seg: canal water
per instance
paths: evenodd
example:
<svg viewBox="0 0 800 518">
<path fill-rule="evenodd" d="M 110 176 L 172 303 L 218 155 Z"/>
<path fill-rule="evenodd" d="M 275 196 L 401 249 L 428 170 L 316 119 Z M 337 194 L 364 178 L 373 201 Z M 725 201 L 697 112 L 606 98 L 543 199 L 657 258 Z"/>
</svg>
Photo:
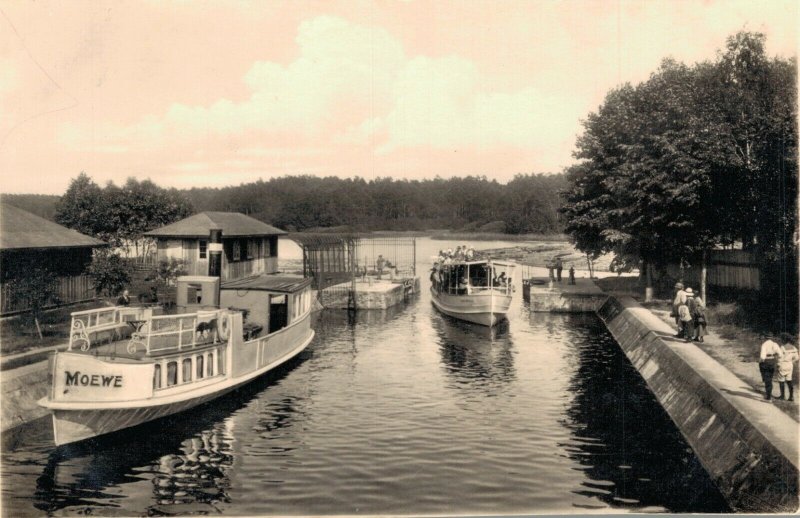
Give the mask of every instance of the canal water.
<svg viewBox="0 0 800 518">
<path fill-rule="evenodd" d="M 720 512 L 728 509 L 683 439 L 596 316 L 529 314 L 518 289 L 508 322 L 492 330 L 446 318 L 432 307 L 427 289 L 429 257 L 448 242 L 418 240 L 418 271 L 422 279 L 423 293 L 404 305 L 382 312 L 361 312 L 350 318 L 346 311 L 323 311 L 315 318 L 316 337 L 308 349 L 288 365 L 241 390 L 198 409 L 99 440 L 54 449 L 48 420 L 40 420 L 4 439 L 2 458 L 2 505 L 7 516 L 186 514 L 421 514 L 628 511 L 651 512 Z"/>
</svg>

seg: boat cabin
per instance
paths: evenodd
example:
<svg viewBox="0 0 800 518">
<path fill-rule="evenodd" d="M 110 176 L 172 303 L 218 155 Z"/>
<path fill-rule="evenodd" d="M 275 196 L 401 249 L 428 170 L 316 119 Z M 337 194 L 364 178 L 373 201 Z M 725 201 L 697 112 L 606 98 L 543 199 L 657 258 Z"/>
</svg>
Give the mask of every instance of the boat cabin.
<svg viewBox="0 0 800 518">
<path fill-rule="evenodd" d="M 447 261 L 434 264 L 431 274 L 432 285 L 437 291 L 454 295 L 469 295 L 492 290 L 502 293 L 512 293 L 512 278 L 515 265 L 501 262 L 483 261 Z"/>
</svg>

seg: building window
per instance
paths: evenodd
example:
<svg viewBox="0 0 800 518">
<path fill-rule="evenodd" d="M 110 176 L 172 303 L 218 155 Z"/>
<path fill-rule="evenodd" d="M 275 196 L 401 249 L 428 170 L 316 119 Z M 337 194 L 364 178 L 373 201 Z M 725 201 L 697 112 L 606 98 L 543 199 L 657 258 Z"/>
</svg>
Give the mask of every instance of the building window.
<svg viewBox="0 0 800 518">
<path fill-rule="evenodd" d="M 241 257 L 241 244 L 239 240 L 235 240 L 233 243 L 233 261 L 239 261 Z"/>
<path fill-rule="evenodd" d="M 270 253 L 270 257 L 277 257 L 278 253 L 278 238 L 277 236 L 273 236 L 269 238 Z"/>
<path fill-rule="evenodd" d="M 253 240 L 247 240 L 246 242 L 245 240 L 246 250 L 246 255 L 247 259 L 253 259 L 254 247 L 255 249 L 254 244 L 255 244 Z"/>
<path fill-rule="evenodd" d="M 207 240 L 199 240 L 198 253 L 198 258 L 201 259 L 207 259 L 207 244 L 208 244 Z"/>
</svg>

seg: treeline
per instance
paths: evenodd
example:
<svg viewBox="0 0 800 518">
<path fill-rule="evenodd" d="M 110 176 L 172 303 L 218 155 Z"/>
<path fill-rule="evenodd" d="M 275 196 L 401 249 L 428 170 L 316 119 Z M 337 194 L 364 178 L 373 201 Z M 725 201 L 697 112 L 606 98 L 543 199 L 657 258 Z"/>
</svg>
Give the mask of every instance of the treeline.
<svg viewBox="0 0 800 518">
<path fill-rule="evenodd" d="M 27 211 L 49 220 L 54 220 L 56 211 L 56 205 L 61 196 L 55 195 L 27 194 L 14 194 L 0 193 L 0 201 L 9 204 Z"/>
<path fill-rule="evenodd" d="M 385 177 L 367 181 L 361 178 L 343 179 L 335 177 L 289 176 L 224 188 L 194 188 L 184 192 L 197 211 L 212 210 L 241 212 L 291 231 L 299 231 L 323 227 L 347 227 L 354 230 L 421 230 L 425 229 L 484 230 L 496 232 L 554 234 L 562 231 L 558 213 L 558 192 L 567 186 L 563 175 L 518 175 L 506 184 L 480 176 L 444 179 L 438 177 L 430 180 L 397 180 Z"/>
<path fill-rule="evenodd" d="M 772 317 L 796 321 L 797 293 L 797 202 L 798 189 L 797 142 L 797 60 L 768 57 L 764 49 L 765 36 L 758 33 L 741 32 L 729 38 L 716 60 L 691 66 L 669 59 L 646 81 L 634 86 L 627 84 L 610 91 L 597 112 L 588 115 L 574 155 L 581 161 L 566 172 L 569 183 L 562 208 L 568 233 L 574 237 L 578 248 L 592 255 L 613 252 L 619 266 L 644 266 L 649 277 L 659 274 L 667 263 L 702 264 L 703 251 L 721 245 L 736 245 L 756 252 L 762 265 L 762 291 L 781 306 Z"/>
</svg>

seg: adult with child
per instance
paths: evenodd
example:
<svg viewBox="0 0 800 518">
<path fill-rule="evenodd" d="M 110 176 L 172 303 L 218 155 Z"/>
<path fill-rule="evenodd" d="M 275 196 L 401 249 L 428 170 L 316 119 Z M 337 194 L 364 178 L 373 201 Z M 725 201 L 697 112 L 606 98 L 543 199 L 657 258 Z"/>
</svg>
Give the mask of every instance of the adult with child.
<svg viewBox="0 0 800 518">
<path fill-rule="evenodd" d="M 683 337 L 686 342 L 688 342 L 692 340 L 694 332 L 693 321 L 688 303 L 692 298 L 692 291 L 690 287 L 685 290 L 686 297 L 685 301 L 678 308 L 678 317 L 680 321 L 679 336 Z"/>
<path fill-rule="evenodd" d="M 681 330 L 682 326 L 680 317 L 678 311 L 680 306 L 686 303 L 687 300 L 686 293 L 684 290 L 684 286 L 681 282 L 677 282 L 674 287 L 676 292 L 672 305 L 672 315 L 675 320 L 676 324 L 678 328 L 678 332 L 674 337 L 681 337 Z"/>
</svg>

